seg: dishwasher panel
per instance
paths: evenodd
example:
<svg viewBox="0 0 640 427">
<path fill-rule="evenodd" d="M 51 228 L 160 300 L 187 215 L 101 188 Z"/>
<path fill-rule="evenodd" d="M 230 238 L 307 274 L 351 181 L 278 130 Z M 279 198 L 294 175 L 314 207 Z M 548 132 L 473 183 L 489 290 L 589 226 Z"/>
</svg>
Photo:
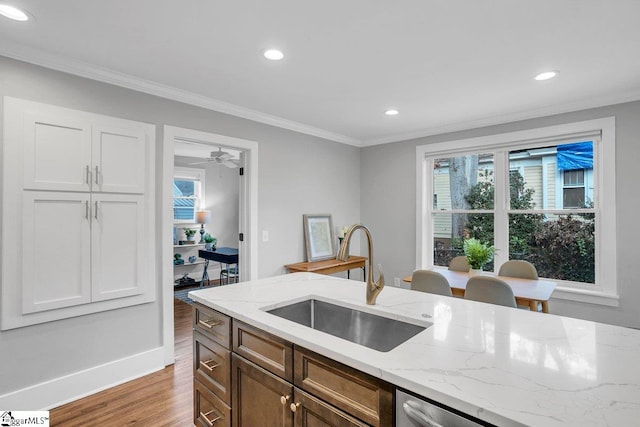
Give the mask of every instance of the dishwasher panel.
<svg viewBox="0 0 640 427">
<path fill-rule="evenodd" d="M 460 415 L 429 402 L 416 397 L 400 390 L 396 390 L 396 427 L 464 427 L 491 426 L 487 424 Z"/>
</svg>

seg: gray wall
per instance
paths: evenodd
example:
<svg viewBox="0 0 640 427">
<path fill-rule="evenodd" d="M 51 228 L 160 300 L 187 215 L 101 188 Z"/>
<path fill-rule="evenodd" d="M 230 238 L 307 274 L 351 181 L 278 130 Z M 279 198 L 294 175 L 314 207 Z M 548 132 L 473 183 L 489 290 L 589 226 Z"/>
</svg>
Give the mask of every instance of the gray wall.
<svg viewBox="0 0 640 427">
<path fill-rule="evenodd" d="M 80 110 L 150 123 L 157 125 L 157 153 L 156 160 L 158 201 L 160 189 L 162 125 L 166 124 L 256 141 L 259 145 L 259 230 L 269 230 L 271 239 L 265 243 L 260 240 L 258 251 L 258 275 L 262 277 L 284 272 L 282 265 L 303 260 L 302 213 L 332 213 L 338 225 L 356 221 L 360 218 L 359 195 L 359 149 L 344 145 L 192 106 L 0 57 L 0 96 L 10 96 Z M 153 303 L 27 327 L 0 333 L 0 395 L 32 385 L 148 350 L 162 345 L 162 303 L 159 299 Z M 160 278 L 160 248 L 156 255 L 156 270 Z M 0 109 L 0 121 L 4 114 L 3 105 Z M 158 295 L 162 294 L 158 283 Z"/>
<path fill-rule="evenodd" d="M 617 251 L 618 257 L 617 276 L 620 299 L 620 306 L 616 308 L 551 299 L 550 308 L 551 313 L 625 326 L 640 328 L 640 280 L 637 275 L 636 243 L 640 238 L 640 229 L 637 218 L 640 201 L 637 195 L 637 172 L 640 155 L 640 101 L 605 107 L 476 129 L 363 148 L 361 152 L 361 201 L 362 221 L 372 229 L 376 245 L 376 257 L 385 269 L 388 283 L 393 283 L 393 277 L 403 277 L 410 274 L 415 269 L 416 247 L 416 146 L 426 144 L 502 133 L 605 117 L 615 116 L 617 145 L 616 160 L 616 170 L 604 173 L 615 173 L 617 186 Z"/>
</svg>

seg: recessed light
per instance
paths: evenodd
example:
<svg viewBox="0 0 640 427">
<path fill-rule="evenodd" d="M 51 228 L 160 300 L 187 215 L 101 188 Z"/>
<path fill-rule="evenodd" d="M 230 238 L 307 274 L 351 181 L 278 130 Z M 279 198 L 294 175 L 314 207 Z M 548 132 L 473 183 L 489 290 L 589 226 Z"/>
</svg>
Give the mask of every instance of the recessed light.
<svg viewBox="0 0 640 427">
<path fill-rule="evenodd" d="M 394 116 L 399 114 L 399 111 L 396 109 L 387 109 L 384 113 L 389 116 Z"/>
<path fill-rule="evenodd" d="M 13 6 L 5 4 L 0 4 L 0 14 L 10 19 L 18 21 L 27 21 L 29 18 L 27 14 L 21 10 Z"/>
<path fill-rule="evenodd" d="M 269 49 L 264 52 L 264 55 L 267 59 L 276 61 L 279 60 L 283 59 L 284 55 L 280 50 L 274 49 Z"/>
<path fill-rule="evenodd" d="M 534 80 L 540 81 L 547 80 L 553 78 L 557 76 L 559 72 L 557 71 L 546 71 L 548 72 L 543 72 L 535 76 Z"/>
</svg>

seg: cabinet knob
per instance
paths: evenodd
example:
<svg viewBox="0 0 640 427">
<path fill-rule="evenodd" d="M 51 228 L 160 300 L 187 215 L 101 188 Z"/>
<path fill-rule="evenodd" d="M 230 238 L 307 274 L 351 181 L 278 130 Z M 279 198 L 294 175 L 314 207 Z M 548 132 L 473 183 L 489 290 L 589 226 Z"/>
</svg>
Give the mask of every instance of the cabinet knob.
<svg viewBox="0 0 640 427">
<path fill-rule="evenodd" d="M 296 412 L 297 409 L 300 405 L 300 403 L 291 403 L 290 408 L 290 409 L 292 412 Z"/>
<path fill-rule="evenodd" d="M 290 399 L 290 395 L 285 395 L 287 396 L 282 396 L 280 397 L 280 401 L 282 405 L 286 405 L 287 401 Z"/>
</svg>

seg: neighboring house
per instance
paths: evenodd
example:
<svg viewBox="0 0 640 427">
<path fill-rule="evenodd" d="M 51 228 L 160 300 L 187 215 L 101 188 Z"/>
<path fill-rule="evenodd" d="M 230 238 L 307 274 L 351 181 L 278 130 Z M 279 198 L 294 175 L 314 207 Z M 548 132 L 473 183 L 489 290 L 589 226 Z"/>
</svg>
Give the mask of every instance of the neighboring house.
<svg viewBox="0 0 640 427">
<path fill-rule="evenodd" d="M 534 209 L 550 210 L 588 206 L 593 199 L 593 157 L 592 142 L 588 141 L 541 148 L 524 150 L 510 153 L 509 164 L 511 172 L 518 171 L 526 183 L 526 187 L 534 190 L 533 197 Z M 440 159 L 438 163 L 439 167 L 434 170 L 434 208 L 447 211 L 451 209 L 450 179 L 448 163 L 448 159 Z M 446 247 L 450 243 L 452 223 L 450 214 L 437 215 L 434 221 L 434 237 Z M 492 179 L 493 167 L 493 154 L 479 154 L 478 181 Z"/>
</svg>

